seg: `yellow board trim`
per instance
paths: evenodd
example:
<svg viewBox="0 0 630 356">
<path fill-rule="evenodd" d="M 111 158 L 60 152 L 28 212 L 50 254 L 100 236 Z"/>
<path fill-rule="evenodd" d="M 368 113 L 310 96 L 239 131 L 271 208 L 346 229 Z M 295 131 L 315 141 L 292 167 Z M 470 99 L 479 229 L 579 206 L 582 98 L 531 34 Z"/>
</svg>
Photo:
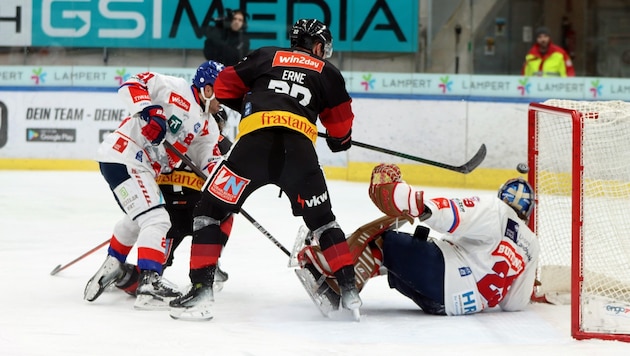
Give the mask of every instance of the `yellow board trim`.
<svg viewBox="0 0 630 356">
<path fill-rule="evenodd" d="M 290 112 L 282 111 L 266 111 L 264 112 L 256 112 L 242 119 L 239 124 L 237 139 L 256 130 L 269 127 L 284 127 L 301 133 L 308 137 L 315 144 L 318 135 L 317 126 L 309 121 L 308 119 Z"/>
<path fill-rule="evenodd" d="M 403 174 L 403 179 L 410 184 L 420 186 L 429 186 L 474 189 L 493 190 L 498 189 L 506 180 L 520 176 L 514 169 L 501 169 L 479 168 L 468 174 L 457 173 L 434 167 L 415 164 L 398 164 Z M 98 171 L 98 163 L 90 160 L 64 160 L 42 159 L 0 159 L 0 170 L 39 170 Z M 368 183 L 373 167 L 380 163 L 360 162 L 349 162 L 347 167 L 328 166 L 322 167 L 328 179 Z"/>
<path fill-rule="evenodd" d="M 33 159 L 15 158 L 13 159 L 0 159 L 0 170 L 45 170 L 78 171 L 92 171 L 99 170 L 98 162 L 91 160 L 54 159 Z"/>
</svg>

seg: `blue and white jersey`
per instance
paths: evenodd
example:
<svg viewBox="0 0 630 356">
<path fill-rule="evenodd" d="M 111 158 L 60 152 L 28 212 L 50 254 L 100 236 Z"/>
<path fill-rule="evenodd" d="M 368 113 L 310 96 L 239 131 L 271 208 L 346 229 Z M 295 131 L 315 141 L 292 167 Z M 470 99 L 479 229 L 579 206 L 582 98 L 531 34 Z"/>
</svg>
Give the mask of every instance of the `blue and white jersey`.
<svg viewBox="0 0 630 356">
<path fill-rule="evenodd" d="M 434 240 L 443 253 L 445 261 L 445 307 L 447 315 L 459 315 L 479 312 L 486 308 L 499 305 L 504 311 L 515 311 L 524 309 L 529 302 L 532 294 L 540 249 L 537 237 L 517 215 L 513 209 L 495 196 L 462 198 L 441 198 L 425 199 L 424 203 L 433 213 L 424 223 L 443 235 Z"/>
</svg>

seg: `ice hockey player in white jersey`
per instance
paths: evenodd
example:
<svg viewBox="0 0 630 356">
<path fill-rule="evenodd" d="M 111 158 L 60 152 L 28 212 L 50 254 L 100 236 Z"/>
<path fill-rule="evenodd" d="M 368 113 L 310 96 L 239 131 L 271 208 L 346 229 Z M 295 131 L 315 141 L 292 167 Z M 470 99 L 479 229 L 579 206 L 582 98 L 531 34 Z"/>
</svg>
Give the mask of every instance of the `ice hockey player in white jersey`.
<svg viewBox="0 0 630 356">
<path fill-rule="evenodd" d="M 415 189 L 403 181 L 399 167 L 392 164 L 381 164 L 374 168 L 368 194 L 376 206 L 387 216 L 364 225 L 351 235 L 348 240 L 354 261 L 358 286 L 361 290 L 369 278 L 386 274 L 390 286 L 415 302 L 426 313 L 438 315 L 463 315 L 476 313 L 497 306 L 504 311 L 516 311 L 524 309 L 528 305 L 533 291 L 540 248 L 536 235 L 526 225 L 535 203 L 535 195 L 531 186 L 522 178 L 509 179 L 498 191 L 498 196 L 479 196 L 454 198 L 438 197 L 425 199 L 422 191 Z M 325 315 L 338 306 L 335 281 L 315 246 L 306 246 L 297 255 L 301 269 L 296 271 L 305 287 Z M 412 223 L 416 218 L 426 226 L 418 225 L 414 234 L 396 231 L 397 220 L 407 219 Z M 429 238 L 429 230 L 427 226 L 443 235 Z M 323 274 L 326 283 L 317 283 Z"/>
<path fill-rule="evenodd" d="M 136 243 L 140 274 L 134 307 L 138 309 L 159 309 L 168 307 L 168 302 L 181 294 L 175 287 L 166 283 L 161 277 L 165 256 L 165 236 L 171 225 L 164 198 L 156 181 L 159 174 L 171 172 L 179 161 L 176 154 L 167 150 L 162 143 L 166 140 L 181 152 L 187 154 L 196 165 L 207 171 L 214 157 L 213 151 L 219 135 L 218 127 L 212 115 L 220 110 L 219 102 L 215 99 L 213 87 L 215 80 L 224 65 L 209 60 L 198 67 L 191 84 L 184 79 L 153 72 L 141 73 L 133 76 L 120 86 L 118 93 L 129 109 L 131 115 L 124 119 L 116 131 L 106 137 L 98 149 L 97 158 L 101 172 L 125 215 L 115 226 L 105 261 L 85 287 L 84 299 L 91 302 L 97 299 L 108 286 L 119 281 L 125 273 L 124 264 L 131 249 Z"/>
</svg>

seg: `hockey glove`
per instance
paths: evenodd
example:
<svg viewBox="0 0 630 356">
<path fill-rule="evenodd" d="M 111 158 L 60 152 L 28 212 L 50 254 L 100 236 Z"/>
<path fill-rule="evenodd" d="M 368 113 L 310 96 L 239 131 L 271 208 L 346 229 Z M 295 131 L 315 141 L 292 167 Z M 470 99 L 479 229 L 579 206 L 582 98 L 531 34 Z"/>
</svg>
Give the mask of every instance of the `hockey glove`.
<svg viewBox="0 0 630 356">
<path fill-rule="evenodd" d="M 344 137 L 338 138 L 327 136 L 326 139 L 327 144 L 331 151 L 334 152 L 346 151 L 350 148 L 352 144 L 351 137 L 352 130 L 350 130 Z"/>
<path fill-rule="evenodd" d="M 142 127 L 141 132 L 153 145 L 160 145 L 164 140 L 166 132 L 166 119 L 163 113 L 163 108 L 159 105 L 146 106 L 140 113 L 140 117 L 148 124 Z"/>
</svg>

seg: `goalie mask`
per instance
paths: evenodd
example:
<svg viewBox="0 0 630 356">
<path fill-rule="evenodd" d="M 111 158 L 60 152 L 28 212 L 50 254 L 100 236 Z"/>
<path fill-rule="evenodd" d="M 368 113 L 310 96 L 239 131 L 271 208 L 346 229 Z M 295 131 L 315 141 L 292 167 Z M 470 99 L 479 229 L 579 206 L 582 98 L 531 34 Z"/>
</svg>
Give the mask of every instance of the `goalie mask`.
<svg viewBox="0 0 630 356">
<path fill-rule="evenodd" d="M 498 197 L 515 210 L 520 218 L 524 220 L 528 220 L 534 208 L 535 202 L 535 194 L 530 184 L 522 178 L 514 178 L 516 179 L 511 179 L 502 185 L 498 192 Z"/>
<path fill-rule="evenodd" d="M 332 41 L 332 34 L 326 25 L 320 21 L 315 19 L 299 19 L 292 27 L 289 34 L 291 43 L 291 47 L 299 47 L 307 49 L 312 49 L 313 45 L 318 42 L 322 43 L 324 46 L 324 53 L 323 58 L 330 58 L 333 52 Z"/>
</svg>

